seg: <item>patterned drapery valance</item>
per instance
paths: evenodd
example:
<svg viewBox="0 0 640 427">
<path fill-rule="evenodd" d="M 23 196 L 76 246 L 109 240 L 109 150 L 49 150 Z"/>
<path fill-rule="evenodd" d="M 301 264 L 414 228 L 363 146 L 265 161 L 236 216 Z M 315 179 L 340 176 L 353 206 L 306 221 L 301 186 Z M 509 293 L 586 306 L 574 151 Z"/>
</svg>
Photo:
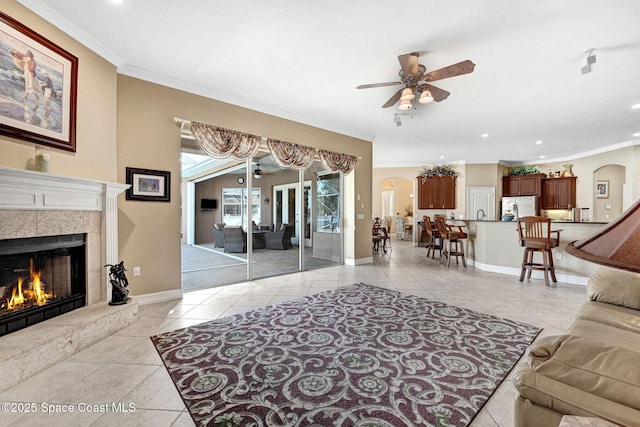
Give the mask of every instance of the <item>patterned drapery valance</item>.
<svg viewBox="0 0 640 427">
<path fill-rule="evenodd" d="M 325 169 L 331 172 L 337 172 L 339 171 L 345 174 L 350 173 L 355 167 L 357 160 L 358 159 L 354 156 L 321 149 L 319 151 L 321 160 Z"/>
<path fill-rule="evenodd" d="M 224 159 L 230 157 L 236 160 L 241 160 L 254 156 L 257 152 L 262 141 L 261 137 L 229 130 L 195 122 L 191 122 L 191 131 L 197 143 L 204 152 L 210 156 L 217 159 Z"/>
<path fill-rule="evenodd" d="M 257 136 L 191 121 L 191 131 L 197 143 L 204 152 L 210 156 L 217 159 L 232 158 L 236 160 L 242 160 L 255 156 L 264 138 Z M 267 139 L 267 145 L 274 159 L 281 167 L 299 169 L 307 169 L 312 163 L 317 152 L 324 167 L 329 172 L 340 172 L 347 174 L 353 170 L 357 162 L 357 157 L 322 149 L 317 149 L 293 143 L 271 139 Z"/>
<path fill-rule="evenodd" d="M 269 148 L 276 163 L 282 167 L 298 169 L 306 169 L 312 164 L 316 151 L 314 148 L 272 139 L 268 139 L 267 143 Z"/>
</svg>

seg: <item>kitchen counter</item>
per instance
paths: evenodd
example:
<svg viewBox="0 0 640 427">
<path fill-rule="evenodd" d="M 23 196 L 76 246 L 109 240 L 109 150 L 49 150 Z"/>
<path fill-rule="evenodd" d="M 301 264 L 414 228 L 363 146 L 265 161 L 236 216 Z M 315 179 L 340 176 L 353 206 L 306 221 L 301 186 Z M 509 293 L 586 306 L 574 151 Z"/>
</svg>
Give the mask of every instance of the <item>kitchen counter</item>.
<svg viewBox="0 0 640 427">
<path fill-rule="evenodd" d="M 517 230 L 517 221 L 486 220 L 452 220 L 448 219 L 447 223 L 465 225 L 469 234 L 465 249 L 467 255 L 468 263 L 478 269 L 516 276 L 520 275 L 522 259 L 524 250 L 519 244 Z M 588 237 L 596 233 L 609 223 L 558 221 L 552 224 L 552 229 L 561 229 L 559 247 L 553 250 L 556 273 L 559 282 L 581 284 L 585 285 L 589 276 L 598 269 L 598 265 L 580 259 L 566 253 L 565 248 L 568 243 Z M 543 278 L 541 271 L 534 271 L 532 277 L 537 278 Z M 541 259 L 540 255 L 536 254 L 536 260 Z"/>
</svg>

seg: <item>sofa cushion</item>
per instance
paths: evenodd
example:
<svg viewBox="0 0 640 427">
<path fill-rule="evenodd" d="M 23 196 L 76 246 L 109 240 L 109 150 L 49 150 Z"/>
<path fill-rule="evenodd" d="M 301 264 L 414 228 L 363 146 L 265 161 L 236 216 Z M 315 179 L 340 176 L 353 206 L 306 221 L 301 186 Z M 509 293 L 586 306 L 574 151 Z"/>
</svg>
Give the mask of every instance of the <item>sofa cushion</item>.
<svg viewBox="0 0 640 427">
<path fill-rule="evenodd" d="M 587 292 L 589 300 L 602 302 L 640 310 L 640 274 L 629 272 L 622 270 L 606 268 L 601 268 L 591 275 L 588 281 L 587 288 Z"/>
</svg>

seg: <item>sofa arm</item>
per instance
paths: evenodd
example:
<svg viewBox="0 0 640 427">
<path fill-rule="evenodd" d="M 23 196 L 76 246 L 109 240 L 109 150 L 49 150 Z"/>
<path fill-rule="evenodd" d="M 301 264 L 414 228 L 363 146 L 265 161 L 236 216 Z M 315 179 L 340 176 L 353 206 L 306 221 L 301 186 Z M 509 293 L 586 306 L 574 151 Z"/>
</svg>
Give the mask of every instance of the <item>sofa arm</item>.
<svg viewBox="0 0 640 427">
<path fill-rule="evenodd" d="M 630 350 L 601 343 L 589 341 L 581 337 L 568 335 L 553 337 L 546 337 L 537 341 L 530 347 L 527 364 L 520 364 L 514 376 L 514 383 L 521 396 L 535 404 L 555 411 L 562 414 L 599 417 L 623 425 L 634 425 L 640 418 L 640 369 L 640 354 Z"/>
</svg>

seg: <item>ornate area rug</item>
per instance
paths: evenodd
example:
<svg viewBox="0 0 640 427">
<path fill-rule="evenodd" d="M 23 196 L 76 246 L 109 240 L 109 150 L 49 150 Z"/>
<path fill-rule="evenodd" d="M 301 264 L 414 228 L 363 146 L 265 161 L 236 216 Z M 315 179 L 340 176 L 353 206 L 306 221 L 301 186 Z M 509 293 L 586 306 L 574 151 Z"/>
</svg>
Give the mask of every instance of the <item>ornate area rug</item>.
<svg viewBox="0 0 640 427">
<path fill-rule="evenodd" d="M 540 328 L 393 291 L 357 284 L 185 328 L 151 337 L 170 375 L 197 425 L 208 426 L 390 426 L 465 426 L 470 423 L 539 332 Z"/>
</svg>

